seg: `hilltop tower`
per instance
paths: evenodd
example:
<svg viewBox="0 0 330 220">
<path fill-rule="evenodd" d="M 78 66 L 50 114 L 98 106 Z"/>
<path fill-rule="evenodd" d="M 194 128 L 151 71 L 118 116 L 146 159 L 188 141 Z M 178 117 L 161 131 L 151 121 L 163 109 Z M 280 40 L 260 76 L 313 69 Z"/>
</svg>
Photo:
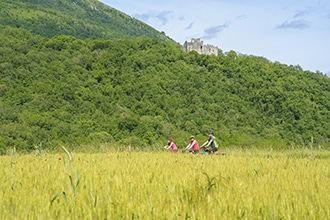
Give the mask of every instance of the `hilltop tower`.
<svg viewBox="0 0 330 220">
<path fill-rule="evenodd" d="M 190 42 L 185 41 L 185 42 L 183 45 L 183 50 L 186 52 L 191 51 L 195 51 L 200 54 L 213 55 L 217 56 L 218 54 L 218 47 L 211 45 L 203 45 L 203 40 L 202 42 L 200 38 L 192 38 Z"/>
</svg>

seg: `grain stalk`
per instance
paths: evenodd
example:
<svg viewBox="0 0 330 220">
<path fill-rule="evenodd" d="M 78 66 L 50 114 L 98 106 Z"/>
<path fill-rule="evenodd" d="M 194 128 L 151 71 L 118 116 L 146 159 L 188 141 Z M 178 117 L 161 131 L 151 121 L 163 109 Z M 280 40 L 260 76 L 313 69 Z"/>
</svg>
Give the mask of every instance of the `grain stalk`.
<svg viewBox="0 0 330 220">
<path fill-rule="evenodd" d="M 315 156 L 313 148 L 314 140 L 312 135 L 310 144 L 311 154 L 311 159 L 315 159 Z"/>
<path fill-rule="evenodd" d="M 97 201 L 98 199 L 97 194 L 95 197 L 91 191 L 90 190 L 89 194 L 93 204 L 94 208 L 97 206 Z"/>
<path fill-rule="evenodd" d="M 15 180 L 15 157 L 16 149 L 15 146 L 11 152 L 11 166 L 12 174 L 11 183 L 11 187 L 12 191 L 15 191 L 15 184 L 18 183 L 21 185 L 22 185 L 19 181 Z"/>
<path fill-rule="evenodd" d="M 70 182 L 72 193 L 75 198 L 76 194 L 76 189 L 80 182 L 80 173 L 78 169 L 77 174 L 76 180 L 75 182 L 74 175 L 74 169 L 72 157 L 69 151 L 63 146 L 62 147 L 63 149 L 67 155 L 69 159 L 70 164 L 70 168 L 71 172 L 68 175 Z M 51 206 L 53 203 L 61 193 L 62 193 L 63 197 L 65 202 L 67 202 L 67 195 L 65 191 L 60 192 L 57 192 L 53 197 L 51 200 Z M 64 167 L 66 168 L 65 160 L 63 160 L 64 162 Z"/>
<path fill-rule="evenodd" d="M 68 174 L 70 181 L 71 186 L 73 195 L 75 196 L 76 194 L 76 187 L 79 185 L 80 181 L 80 173 L 81 172 L 77 171 L 77 179 L 75 184 L 75 182 L 73 174 L 74 174 L 74 170 L 72 157 L 69 151 L 63 146 L 62 147 L 63 149 L 67 155 L 69 159 L 70 163 L 71 172 L 72 173 Z"/>
<path fill-rule="evenodd" d="M 41 150 L 42 144 L 40 143 L 38 144 L 34 144 L 34 148 L 40 158 L 42 155 Z"/>
<path fill-rule="evenodd" d="M 211 178 L 207 173 L 203 173 L 206 177 L 207 181 L 207 184 L 205 194 L 209 193 L 216 184 L 216 178 L 215 176 Z"/>
</svg>

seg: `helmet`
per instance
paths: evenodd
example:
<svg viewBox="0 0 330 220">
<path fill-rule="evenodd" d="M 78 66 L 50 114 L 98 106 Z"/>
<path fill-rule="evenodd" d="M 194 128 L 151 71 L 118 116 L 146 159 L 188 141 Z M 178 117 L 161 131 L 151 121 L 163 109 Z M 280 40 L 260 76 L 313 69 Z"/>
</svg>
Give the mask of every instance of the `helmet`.
<svg viewBox="0 0 330 220">
<path fill-rule="evenodd" d="M 194 136 L 192 135 L 191 134 L 190 139 L 194 139 Z"/>
<path fill-rule="evenodd" d="M 168 141 L 172 142 L 173 140 L 173 138 L 168 138 Z"/>
<path fill-rule="evenodd" d="M 214 132 L 213 131 L 209 131 L 208 134 L 210 134 L 214 135 Z"/>
</svg>

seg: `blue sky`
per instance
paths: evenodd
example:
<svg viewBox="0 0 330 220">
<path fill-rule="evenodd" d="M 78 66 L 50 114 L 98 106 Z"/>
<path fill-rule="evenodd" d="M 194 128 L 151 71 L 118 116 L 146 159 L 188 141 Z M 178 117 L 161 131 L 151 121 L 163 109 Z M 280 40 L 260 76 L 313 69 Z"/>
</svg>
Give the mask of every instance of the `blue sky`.
<svg viewBox="0 0 330 220">
<path fill-rule="evenodd" d="M 172 0 L 165 1 L 151 0 L 102 0 L 100 1 L 127 14 L 148 24 L 158 30 L 163 31 L 170 37 L 181 44 L 192 38 L 201 38 L 205 44 L 212 44 L 217 46 L 225 52 L 233 50 L 239 53 L 264 57 L 270 60 L 290 65 L 300 65 L 304 70 L 319 71 L 330 75 L 330 0 L 324 0 L 280 0 L 276 1 L 258 0 L 208 0 L 200 1 L 192 0 L 188 1 Z"/>
</svg>

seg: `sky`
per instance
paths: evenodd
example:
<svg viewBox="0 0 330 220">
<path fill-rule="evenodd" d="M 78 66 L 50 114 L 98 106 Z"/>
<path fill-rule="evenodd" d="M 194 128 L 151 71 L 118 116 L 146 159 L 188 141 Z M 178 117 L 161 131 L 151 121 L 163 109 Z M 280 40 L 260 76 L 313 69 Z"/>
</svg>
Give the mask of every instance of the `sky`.
<svg viewBox="0 0 330 220">
<path fill-rule="evenodd" d="M 193 38 L 200 38 L 206 44 L 217 46 L 224 52 L 232 50 L 241 54 L 259 56 L 264 57 L 273 62 L 278 62 L 289 65 L 298 65 L 305 70 L 321 72 L 330 76 L 330 0 L 279 0 L 275 1 L 265 0 L 205 0 L 201 1 L 193 0 L 188 1 L 172 0 L 163 1 L 157 0 L 99 0 L 102 2 L 128 15 L 146 23 L 159 31 L 163 31 L 168 36 L 182 45 L 185 41 L 189 41 Z"/>
</svg>

